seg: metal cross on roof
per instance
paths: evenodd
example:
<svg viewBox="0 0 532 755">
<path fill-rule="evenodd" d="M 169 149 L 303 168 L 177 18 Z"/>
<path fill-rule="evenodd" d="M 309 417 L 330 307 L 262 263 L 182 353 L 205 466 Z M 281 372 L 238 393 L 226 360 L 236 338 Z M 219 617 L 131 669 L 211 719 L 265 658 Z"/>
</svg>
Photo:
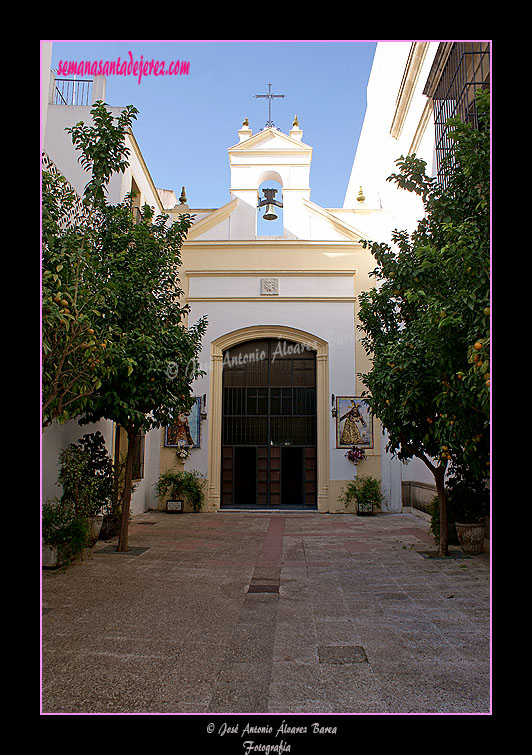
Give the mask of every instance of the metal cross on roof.
<svg viewBox="0 0 532 755">
<path fill-rule="evenodd" d="M 269 117 L 267 122 L 265 128 L 274 127 L 275 125 L 271 119 L 271 103 L 272 99 L 277 98 L 284 98 L 286 95 L 273 94 L 271 91 L 271 83 L 268 84 L 269 89 L 268 93 L 264 94 L 259 94 L 255 95 L 255 98 L 264 98 L 268 99 L 268 107 Z"/>
</svg>

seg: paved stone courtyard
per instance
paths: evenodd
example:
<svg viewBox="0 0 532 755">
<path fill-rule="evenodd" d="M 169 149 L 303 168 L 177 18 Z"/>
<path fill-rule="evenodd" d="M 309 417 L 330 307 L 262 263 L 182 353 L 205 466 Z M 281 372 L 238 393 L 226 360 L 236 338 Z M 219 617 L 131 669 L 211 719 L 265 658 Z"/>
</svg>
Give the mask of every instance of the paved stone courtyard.
<svg viewBox="0 0 532 755">
<path fill-rule="evenodd" d="M 132 518 L 128 554 L 116 554 L 116 540 L 96 543 L 89 556 L 67 569 L 42 572 L 42 713 L 263 714 L 371 714 L 453 713 L 486 714 L 490 712 L 490 565 L 488 553 L 468 558 L 453 548 L 454 558 L 443 560 L 426 556 L 437 551 L 426 521 L 410 513 L 360 517 L 348 514 L 227 512 L 208 514 L 170 514 L 152 511 Z"/>
</svg>

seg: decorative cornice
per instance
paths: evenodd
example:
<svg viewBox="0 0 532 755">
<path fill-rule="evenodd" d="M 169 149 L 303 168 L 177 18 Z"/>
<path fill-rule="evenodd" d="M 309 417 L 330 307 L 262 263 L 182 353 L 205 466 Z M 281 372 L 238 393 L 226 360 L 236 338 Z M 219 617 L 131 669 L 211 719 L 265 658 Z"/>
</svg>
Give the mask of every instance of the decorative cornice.
<svg viewBox="0 0 532 755">
<path fill-rule="evenodd" d="M 423 94 L 432 99 L 435 90 L 439 83 L 444 68 L 455 42 L 450 42 L 440 42 L 424 87 Z"/>
<path fill-rule="evenodd" d="M 433 100 L 428 99 L 425 106 L 407 154 L 411 155 L 416 153 L 428 125 L 432 123 L 433 105 Z"/>
<path fill-rule="evenodd" d="M 228 148 L 228 152 L 233 152 L 244 153 L 248 152 L 260 154 L 263 150 L 267 154 L 273 154 L 278 151 L 284 154 L 289 151 L 300 152 L 312 152 L 312 147 L 281 132 L 271 128 L 269 128 L 258 132 L 247 139 Z M 266 149 L 260 150 L 260 143 L 268 141 L 276 140 L 284 140 L 287 144 L 286 149 L 279 148 L 279 150 Z"/>
<path fill-rule="evenodd" d="M 357 297 L 342 297 L 335 295 L 328 297 L 312 297 L 308 296 L 292 297 L 272 296 L 268 297 L 262 296 L 223 296 L 219 297 L 211 296 L 198 296 L 186 297 L 186 303 L 197 302 L 275 302 L 326 302 L 335 304 L 340 303 L 353 303 L 357 302 Z"/>
<path fill-rule="evenodd" d="M 303 197 L 302 203 L 315 214 L 320 216 L 340 233 L 349 237 L 350 240 L 359 242 L 368 238 L 367 236 L 352 226 L 346 223 L 325 209 L 304 198 Z"/>
<path fill-rule="evenodd" d="M 270 276 L 274 274 L 280 277 L 297 276 L 310 277 L 308 276 L 324 277 L 328 276 L 341 277 L 350 277 L 356 275 L 356 270 L 347 270 L 343 269 L 339 270 L 330 269 L 320 270 L 279 270 L 275 269 L 267 270 L 236 270 L 184 270 L 185 274 L 190 277 L 253 277 Z"/>
<path fill-rule="evenodd" d="M 337 248 L 341 254 L 355 253 L 363 251 L 362 242 L 366 237 L 349 239 L 287 239 L 274 236 L 262 236 L 258 238 L 246 239 L 206 239 L 190 238 L 192 228 L 199 228 L 199 224 L 191 228 L 188 234 L 188 238 L 183 242 L 183 249 L 195 250 L 202 247 L 206 250 L 219 248 L 225 251 L 246 252 L 262 248 L 284 248 L 288 251 L 292 248 L 302 248 L 314 252 L 319 252 L 323 249 L 329 252 Z M 205 226 L 200 231 L 207 230 Z M 349 226 L 352 232 L 354 230 Z"/>
<path fill-rule="evenodd" d="M 127 130 L 126 134 L 129 138 L 136 156 L 140 163 L 147 179 L 158 207 L 157 211 L 160 214 L 166 214 L 157 190 L 136 140 L 135 136 L 131 130 Z"/>
<path fill-rule="evenodd" d="M 363 239 L 341 239 L 327 240 L 319 239 L 315 240 L 309 239 L 287 239 L 274 237 L 263 236 L 259 238 L 243 239 L 189 239 L 185 240 L 184 245 L 189 245 L 193 247 L 203 246 L 207 247 L 228 246 L 248 248 L 264 246 L 269 247 L 289 246 L 310 247 L 336 247 L 340 248 L 345 247 L 354 248 L 352 247 L 360 245 Z M 200 221 L 202 223 L 209 218 L 205 218 Z M 199 227 L 199 223 L 195 228 Z"/>
<path fill-rule="evenodd" d="M 222 222 L 231 214 L 236 207 L 238 201 L 237 197 L 228 203 L 201 220 L 190 228 L 187 235 L 187 241 L 195 240 L 193 239 L 209 230 L 216 225 Z"/>
<path fill-rule="evenodd" d="M 393 138 L 398 139 L 401 133 L 417 83 L 422 66 L 429 48 L 430 42 L 413 42 L 411 46 L 408 58 L 396 101 L 396 107 L 390 130 L 390 133 Z"/>
</svg>

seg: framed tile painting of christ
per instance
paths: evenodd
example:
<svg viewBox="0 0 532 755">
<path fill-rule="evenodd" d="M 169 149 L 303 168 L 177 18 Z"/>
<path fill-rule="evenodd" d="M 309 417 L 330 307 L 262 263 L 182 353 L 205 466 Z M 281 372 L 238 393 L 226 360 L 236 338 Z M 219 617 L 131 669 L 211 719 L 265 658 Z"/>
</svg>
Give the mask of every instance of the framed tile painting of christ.
<svg viewBox="0 0 532 755">
<path fill-rule="evenodd" d="M 351 448 L 355 446 L 362 448 L 373 448 L 373 417 L 367 404 L 361 397 L 353 396 L 336 396 L 336 448 Z"/>
</svg>

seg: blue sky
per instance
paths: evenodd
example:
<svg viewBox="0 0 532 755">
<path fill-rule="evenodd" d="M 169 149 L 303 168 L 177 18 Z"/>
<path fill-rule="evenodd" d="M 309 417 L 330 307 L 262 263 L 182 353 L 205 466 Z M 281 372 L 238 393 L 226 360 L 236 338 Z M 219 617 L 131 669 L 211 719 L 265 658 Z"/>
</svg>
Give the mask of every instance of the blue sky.
<svg viewBox="0 0 532 755">
<path fill-rule="evenodd" d="M 264 127 L 268 118 L 268 105 L 266 99 L 255 99 L 253 95 L 267 93 L 270 81 L 273 93 L 286 95 L 272 102 L 272 119 L 277 127 L 287 134 L 296 113 L 303 132 L 303 142 L 313 147 L 311 174 L 311 200 L 324 208 L 342 207 L 366 107 L 366 90 L 376 45 L 375 41 L 303 41 L 219 41 L 141 41 L 57 41 L 53 40 L 51 68 L 56 69 L 60 61 L 106 61 L 110 60 L 135 61 L 185 61 L 190 64 L 188 75 L 144 76 L 140 81 L 132 75 L 107 77 L 106 102 L 113 106 L 135 105 L 139 111 L 133 130 L 155 184 L 158 188 L 173 189 L 178 197 L 184 184 L 190 208 L 216 208 L 229 201 L 229 166 L 227 149 L 238 142 L 237 132 L 246 116 L 254 134 Z"/>
</svg>

